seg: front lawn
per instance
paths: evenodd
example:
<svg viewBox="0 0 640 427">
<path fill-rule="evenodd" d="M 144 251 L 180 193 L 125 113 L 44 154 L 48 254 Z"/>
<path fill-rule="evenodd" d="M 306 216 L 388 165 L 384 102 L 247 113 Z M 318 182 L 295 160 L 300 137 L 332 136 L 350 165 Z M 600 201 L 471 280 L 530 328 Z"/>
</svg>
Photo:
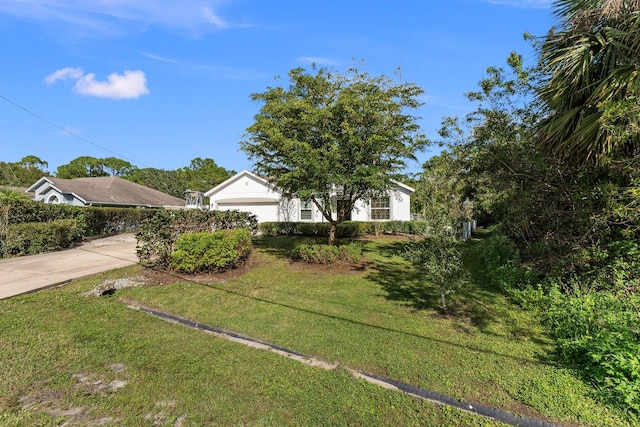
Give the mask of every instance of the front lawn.
<svg viewBox="0 0 640 427">
<path fill-rule="evenodd" d="M 352 377 L 344 368 L 354 368 L 467 400 L 566 425 L 626 425 L 623 415 L 597 401 L 591 388 L 555 363 L 552 344 L 534 318 L 485 285 L 481 261 L 482 239 L 469 243 L 467 265 L 473 273 L 473 285 L 453 300 L 451 314 L 440 314 L 438 291 L 416 281 L 407 263 L 394 255 L 404 241 L 390 237 L 365 240 L 365 260 L 358 267 L 313 266 L 289 261 L 290 238 L 258 238 L 248 266 L 229 274 L 189 280 L 165 277 L 162 284 L 123 289 L 108 298 L 83 295 L 106 280 L 149 274 L 139 266 L 117 270 L 47 291 L 0 301 L 0 425 L 57 425 L 66 421 L 74 425 L 433 425 L 469 426 L 499 424 L 476 416 L 383 389 Z M 329 371 L 301 364 L 266 351 L 253 349 L 159 319 L 126 306 L 136 303 L 278 345 L 340 366 Z"/>
</svg>

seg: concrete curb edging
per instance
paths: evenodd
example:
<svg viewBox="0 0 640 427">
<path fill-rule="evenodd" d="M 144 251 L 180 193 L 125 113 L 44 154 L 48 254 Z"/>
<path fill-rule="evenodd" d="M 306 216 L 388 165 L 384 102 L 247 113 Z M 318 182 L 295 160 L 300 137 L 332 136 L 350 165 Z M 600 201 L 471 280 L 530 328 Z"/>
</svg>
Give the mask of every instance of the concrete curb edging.
<svg viewBox="0 0 640 427">
<path fill-rule="evenodd" d="M 560 425 L 548 422 L 514 414 L 506 411 L 480 404 L 476 404 L 458 400 L 450 396 L 427 390 L 391 379 L 363 372 L 349 368 L 344 368 L 354 376 L 384 388 L 393 390 L 437 404 L 456 408 L 473 414 L 519 427 L 560 427 Z M 131 305 L 127 307 L 147 313 L 167 321 L 207 332 L 222 338 L 230 340 L 255 348 L 268 350 L 308 365 L 330 370 L 336 369 L 338 365 L 329 363 L 280 346 L 274 345 L 235 333 L 195 322 L 145 307 Z"/>
</svg>

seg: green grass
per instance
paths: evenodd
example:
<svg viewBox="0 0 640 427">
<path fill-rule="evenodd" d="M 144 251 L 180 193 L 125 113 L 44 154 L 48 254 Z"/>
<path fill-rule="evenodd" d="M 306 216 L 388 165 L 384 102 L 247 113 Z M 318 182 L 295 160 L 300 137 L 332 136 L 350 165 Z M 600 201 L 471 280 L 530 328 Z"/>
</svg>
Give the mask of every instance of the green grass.
<svg viewBox="0 0 640 427">
<path fill-rule="evenodd" d="M 416 281 L 407 263 L 393 255 L 403 242 L 390 238 L 365 241 L 366 268 L 342 272 L 291 264 L 287 256 L 293 239 L 258 239 L 251 269 L 235 279 L 205 284 L 183 281 L 168 285 L 124 289 L 105 299 L 81 295 L 108 279 L 140 274 L 141 266 L 117 270 L 60 288 L 0 301 L 0 425 L 58 425 L 67 420 L 72 425 L 98 424 L 102 419 L 108 425 L 209 425 L 439 425 L 462 426 L 499 425 L 491 421 L 394 392 L 355 379 L 342 368 L 331 371 L 306 366 L 266 351 L 252 349 L 201 332 L 166 322 L 127 307 L 125 301 L 134 301 L 209 325 L 233 331 L 348 367 L 386 376 L 421 387 L 525 415 L 572 425 L 626 425 L 623 415 L 597 401 L 591 388 L 554 362 L 552 344 L 534 318 L 485 285 L 480 259 L 481 239 L 468 244 L 467 264 L 474 276 L 473 286 L 453 298 L 452 312 L 444 316 L 438 311 L 438 291 Z M 103 387 L 125 384 L 112 390 Z"/>
</svg>

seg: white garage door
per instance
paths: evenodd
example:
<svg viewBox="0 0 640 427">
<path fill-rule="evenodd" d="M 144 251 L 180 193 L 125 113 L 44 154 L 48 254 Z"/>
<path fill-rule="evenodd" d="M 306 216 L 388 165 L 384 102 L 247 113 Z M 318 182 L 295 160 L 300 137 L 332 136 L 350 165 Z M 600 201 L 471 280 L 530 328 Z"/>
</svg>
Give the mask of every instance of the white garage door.
<svg viewBox="0 0 640 427">
<path fill-rule="evenodd" d="M 245 212 L 249 212 L 257 216 L 259 222 L 273 222 L 278 221 L 278 204 L 271 202 L 265 202 L 261 203 L 218 203 L 218 210 L 237 210 Z"/>
</svg>

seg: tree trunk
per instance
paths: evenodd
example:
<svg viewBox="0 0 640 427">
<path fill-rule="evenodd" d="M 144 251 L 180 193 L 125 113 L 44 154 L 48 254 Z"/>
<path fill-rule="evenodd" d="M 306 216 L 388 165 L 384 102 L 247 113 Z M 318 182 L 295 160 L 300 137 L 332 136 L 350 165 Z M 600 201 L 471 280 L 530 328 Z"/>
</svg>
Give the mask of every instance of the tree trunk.
<svg viewBox="0 0 640 427">
<path fill-rule="evenodd" d="M 335 240 L 336 231 L 337 227 L 337 223 L 335 221 L 331 221 L 331 225 L 330 227 L 328 241 L 328 245 L 331 246 L 334 244 Z"/>
</svg>

